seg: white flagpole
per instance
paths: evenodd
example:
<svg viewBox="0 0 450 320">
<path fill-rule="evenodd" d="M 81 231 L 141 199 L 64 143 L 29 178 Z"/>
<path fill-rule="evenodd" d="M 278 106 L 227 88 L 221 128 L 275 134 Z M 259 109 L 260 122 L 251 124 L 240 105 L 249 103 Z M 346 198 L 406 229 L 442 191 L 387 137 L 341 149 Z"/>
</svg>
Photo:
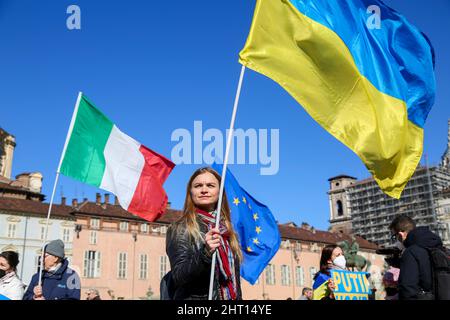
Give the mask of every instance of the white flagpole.
<svg viewBox="0 0 450 320">
<path fill-rule="evenodd" d="M 222 171 L 221 180 L 217 210 L 215 227 L 219 228 L 223 195 L 224 185 L 226 177 L 226 173 L 228 162 L 229 153 L 234 129 L 234 125 L 238 106 L 245 70 L 244 64 L 241 69 L 240 77 L 235 99 L 231 121 L 228 135 L 227 142 L 225 157 Z M 212 300 L 213 286 L 214 282 L 215 268 L 216 263 L 217 249 L 213 254 L 212 259 L 212 263 L 210 277 L 210 282 L 208 300 Z"/>
<path fill-rule="evenodd" d="M 44 262 L 44 250 L 48 237 L 48 229 L 50 217 L 57 185 L 59 178 L 61 165 L 69 142 L 70 138 L 75 122 L 76 117 L 81 99 L 82 95 L 82 92 L 79 92 L 72 117 L 68 132 L 66 137 L 65 144 L 63 150 L 57 170 L 54 184 L 50 202 L 47 216 L 46 225 L 45 236 L 42 244 L 42 248 L 40 265 L 39 272 L 38 285 L 41 286 L 42 282 L 42 274 Z"/>
</svg>

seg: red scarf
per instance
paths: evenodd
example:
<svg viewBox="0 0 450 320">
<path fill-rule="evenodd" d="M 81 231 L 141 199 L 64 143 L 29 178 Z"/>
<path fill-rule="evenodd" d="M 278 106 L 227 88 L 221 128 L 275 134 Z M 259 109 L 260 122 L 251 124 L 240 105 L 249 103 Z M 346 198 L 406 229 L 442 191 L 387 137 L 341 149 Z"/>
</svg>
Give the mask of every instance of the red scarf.
<svg viewBox="0 0 450 320">
<path fill-rule="evenodd" d="M 223 300 L 236 300 L 237 296 L 236 291 L 236 279 L 234 267 L 234 256 L 229 243 L 230 234 L 223 221 L 220 221 L 220 227 L 219 227 L 221 238 L 222 236 L 221 244 L 218 248 L 217 256 L 216 270 L 219 274 L 220 293 Z M 209 230 L 215 227 L 215 216 L 205 211 L 198 209 L 196 209 L 197 214 L 208 227 Z"/>
</svg>

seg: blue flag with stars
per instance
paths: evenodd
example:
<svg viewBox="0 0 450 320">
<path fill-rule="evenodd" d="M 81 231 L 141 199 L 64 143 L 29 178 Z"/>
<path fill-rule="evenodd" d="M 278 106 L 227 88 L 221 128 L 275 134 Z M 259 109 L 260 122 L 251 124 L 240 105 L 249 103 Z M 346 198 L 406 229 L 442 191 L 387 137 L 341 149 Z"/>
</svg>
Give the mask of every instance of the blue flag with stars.
<svg viewBox="0 0 450 320">
<path fill-rule="evenodd" d="M 228 199 L 231 212 L 231 218 L 233 226 L 238 235 L 243 254 L 243 260 L 241 263 L 241 276 L 246 280 L 253 285 L 257 280 L 264 269 L 278 250 L 280 245 L 281 239 L 277 223 L 272 213 L 269 208 L 255 199 L 246 191 L 241 187 L 228 168 L 227 169 L 225 184 L 225 190 Z M 223 166 L 219 164 L 215 163 L 211 167 L 221 175 Z"/>
</svg>

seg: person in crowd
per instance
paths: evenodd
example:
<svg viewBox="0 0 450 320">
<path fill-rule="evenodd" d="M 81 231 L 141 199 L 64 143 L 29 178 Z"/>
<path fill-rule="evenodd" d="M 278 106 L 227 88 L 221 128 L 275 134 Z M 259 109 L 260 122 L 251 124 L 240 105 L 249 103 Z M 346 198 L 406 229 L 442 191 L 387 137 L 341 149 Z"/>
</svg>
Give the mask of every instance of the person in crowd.
<svg viewBox="0 0 450 320">
<path fill-rule="evenodd" d="M 0 296 L 5 300 L 22 300 L 24 293 L 24 285 L 17 275 L 17 267 L 19 263 L 19 256 L 17 252 L 11 251 L 5 251 L 0 254 Z"/>
<path fill-rule="evenodd" d="M 390 229 L 392 233 L 403 245 L 404 249 L 400 259 L 400 274 L 398 280 L 398 294 L 399 300 L 434 300 L 433 289 L 432 266 L 429 250 L 435 248 L 439 248 L 443 246 L 441 238 L 437 235 L 430 231 L 428 227 L 417 227 L 413 219 L 405 215 L 402 215 L 395 218 L 390 225 Z"/>
<path fill-rule="evenodd" d="M 382 282 L 386 292 L 385 300 L 398 300 L 398 280 L 400 272 L 400 270 L 401 269 L 390 266 L 386 271 L 384 275 L 383 276 Z"/>
<path fill-rule="evenodd" d="M 226 195 L 224 190 L 221 212 L 220 227 L 215 229 L 215 221 L 217 210 L 221 177 L 213 168 L 200 168 L 193 173 L 188 182 L 182 218 L 169 227 L 166 238 L 166 249 L 171 268 L 170 281 L 166 276 L 167 283 L 170 283 L 170 297 L 177 300 L 190 299 L 208 299 L 213 252 L 217 252 L 216 263 L 212 294 L 213 300 L 237 300 L 242 299 L 240 280 L 240 261 L 242 261 L 242 254 L 237 235 L 234 230 L 230 218 L 230 211 Z"/>
<path fill-rule="evenodd" d="M 87 290 L 86 294 L 87 296 L 86 300 L 101 300 L 101 298 L 98 290 L 94 288 L 91 288 Z"/>
<path fill-rule="evenodd" d="M 311 288 L 307 287 L 303 288 L 301 298 L 300 296 L 299 300 L 312 300 L 313 294 L 313 290 Z"/>
<path fill-rule="evenodd" d="M 320 264 L 320 271 L 314 276 L 313 293 L 313 300 L 335 300 L 334 294 L 335 286 L 331 277 L 330 270 L 333 269 L 342 270 L 346 270 L 346 261 L 342 250 L 339 246 L 335 245 L 328 245 L 323 248 L 321 255 Z"/>
<path fill-rule="evenodd" d="M 75 271 L 68 267 L 69 263 L 65 256 L 63 241 L 58 239 L 51 242 L 44 247 L 44 269 L 42 273 L 42 278 L 41 285 L 39 285 L 39 270 L 32 278 L 23 298 L 25 300 L 80 300 L 80 291 L 81 285 L 79 277 Z"/>
</svg>

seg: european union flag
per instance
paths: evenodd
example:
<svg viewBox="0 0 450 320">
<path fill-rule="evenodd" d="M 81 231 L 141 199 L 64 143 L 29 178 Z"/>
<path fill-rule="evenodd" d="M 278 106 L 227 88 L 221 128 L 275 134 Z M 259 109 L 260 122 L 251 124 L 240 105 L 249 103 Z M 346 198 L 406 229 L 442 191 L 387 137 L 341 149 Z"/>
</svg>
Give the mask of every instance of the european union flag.
<svg viewBox="0 0 450 320">
<path fill-rule="evenodd" d="M 269 208 L 255 199 L 246 191 L 241 187 L 228 168 L 227 170 L 225 184 L 225 191 L 227 195 L 231 212 L 231 218 L 234 228 L 238 235 L 244 258 L 241 264 L 241 276 L 253 285 L 279 248 L 281 239 L 277 223 L 272 213 Z M 221 175 L 223 166 L 215 163 L 211 166 Z"/>
</svg>

